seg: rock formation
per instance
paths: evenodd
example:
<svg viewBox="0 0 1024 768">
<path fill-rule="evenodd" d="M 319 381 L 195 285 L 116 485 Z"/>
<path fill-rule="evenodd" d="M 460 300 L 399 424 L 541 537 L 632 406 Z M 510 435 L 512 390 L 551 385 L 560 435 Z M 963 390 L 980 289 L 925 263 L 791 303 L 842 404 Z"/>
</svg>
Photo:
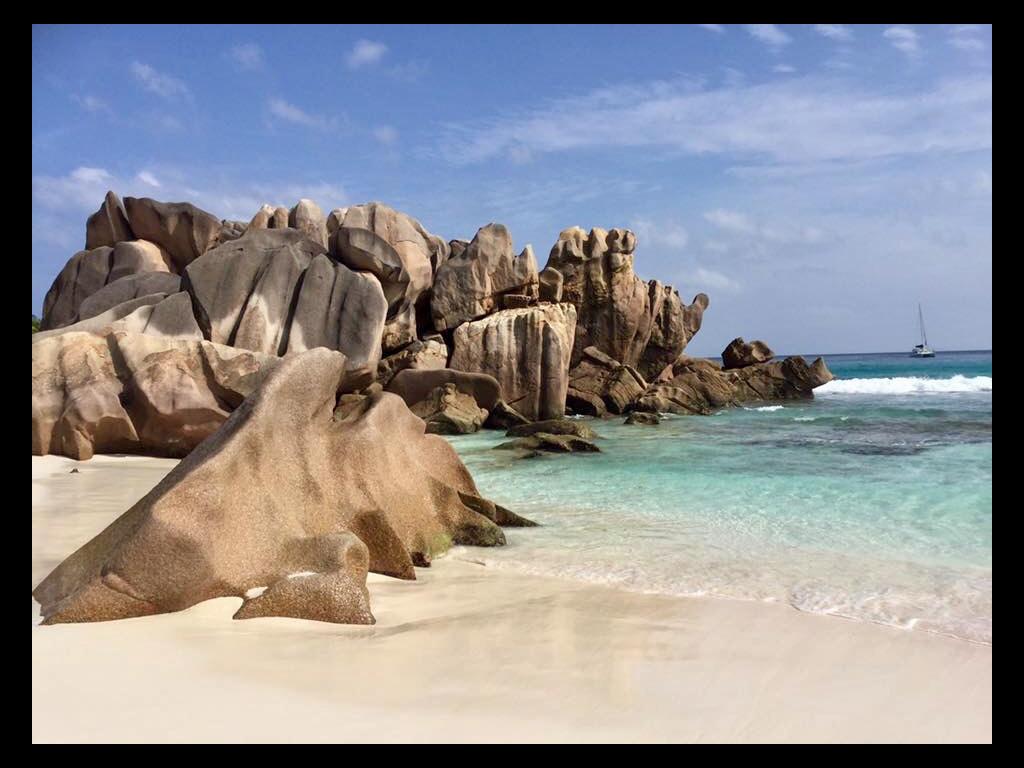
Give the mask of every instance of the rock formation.
<svg viewBox="0 0 1024 768">
<path fill-rule="evenodd" d="M 399 396 L 410 408 L 426 399 L 436 388 L 449 383 L 454 384 L 457 390 L 472 397 L 478 406 L 488 412 L 492 411 L 501 400 L 502 394 L 500 385 L 494 377 L 479 373 L 471 373 L 450 369 L 418 369 L 408 368 L 395 375 L 387 385 L 386 390 Z"/>
<path fill-rule="evenodd" d="M 608 411 L 615 414 L 624 413 L 628 406 L 647 389 L 647 384 L 634 368 L 619 363 L 593 346 L 585 349 L 580 362 L 570 371 L 566 403 L 576 413 L 603 417 Z"/>
<path fill-rule="evenodd" d="M 379 362 L 377 370 L 377 379 L 383 387 L 387 387 L 394 376 L 401 371 L 406 369 L 421 370 L 442 369 L 446 367 L 448 356 L 447 346 L 442 341 L 435 339 L 429 339 L 422 341 L 415 341 L 397 352 L 384 358 Z"/>
<path fill-rule="evenodd" d="M 504 225 L 491 223 L 480 229 L 461 253 L 454 253 L 438 268 L 434 278 L 430 308 L 435 327 L 439 331 L 453 329 L 465 322 L 482 317 L 499 307 L 501 294 L 512 293 L 537 297 L 538 276 L 536 260 L 531 247 L 527 246 L 518 256 L 514 255 L 510 233 Z"/>
<path fill-rule="evenodd" d="M 189 203 L 165 203 L 146 198 L 126 197 L 124 203 L 128 220 L 135 237 L 153 242 L 164 249 L 169 255 L 178 272 L 215 245 L 222 224 L 219 219 Z"/>
<path fill-rule="evenodd" d="M 458 390 L 455 384 L 447 383 L 435 388 L 427 397 L 411 407 L 412 412 L 424 420 L 428 433 L 447 434 L 464 434 L 478 431 L 488 415 L 487 411 L 479 407 L 473 397 Z"/>
<path fill-rule="evenodd" d="M 762 341 L 756 340 L 747 344 L 742 337 L 737 337 L 722 351 L 723 369 L 728 370 L 770 361 L 774 356 L 774 352 Z"/>
<path fill-rule="evenodd" d="M 503 399 L 522 415 L 531 420 L 557 418 L 564 414 L 570 359 L 576 322 L 576 310 L 571 304 L 545 304 L 535 307 L 499 311 L 481 320 L 464 323 L 457 328 L 454 335 L 454 350 L 450 364 L 453 369 L 488 374 L 499 382 Z"/>
<path fill-rule="evenodd" d="M 86 239 L 85 250 L 90 250 L 103 246 L 113 247 L 116 243 L 135 239 L 128 221 L 124 206 L 119 197 L 112 191 L 108 191 L 98 211 L 88 217 L 86 225 Z"/>
<path fill-rule="evenodd" d="M 367 570 L 403 578 L 415 578 L 414 563 L 424 564 L 452 544 L 493 545 L 505 543 L 501 528 L 484 514 L 499 515 L 497 506 L 481 498 L 467 470 L 444 438 L 424 434 L 424 424 L 393 394 L 370 395 L 340 421 L 333 416 L 337 392 L 346 388 L 347 367 L 343 355 L 322 348 L 285 358 L 218 431 L 178 464 L 156 487 L 93 539 L 65 560 L 34 591 L 46 623 L 99 621 L 177 611 L 214 597 L 233 596 L 245 600 L 235 617 L 286 616 L 341 622 L 372 623 L 365 578 Z M 53 340 L 67 345 L 70 333 Z"/>
<path fill-rule="evenodd" d="M 623 364 L 635 367 L 644 379 L 652 379 L 679 355 L 700 325 L 703 312 L 708 306 L 707 296 L 699 293 L 690 306 L 685 305 L 673 289 L 654 280 L 645 283 L 632 271 L 636 237 L 631 231 L 619 229 L 605 230 L 594 228 L 587 234 L 577 226 L 563 231 L 551 251 L 545 271 L 551 269 L 562 275 L 562 300 L 572 303 L 577 309 L 577 326 L 572 362 L 575 366 L 582 358 L 584 349 L 592 346 Z"/>
</svg>

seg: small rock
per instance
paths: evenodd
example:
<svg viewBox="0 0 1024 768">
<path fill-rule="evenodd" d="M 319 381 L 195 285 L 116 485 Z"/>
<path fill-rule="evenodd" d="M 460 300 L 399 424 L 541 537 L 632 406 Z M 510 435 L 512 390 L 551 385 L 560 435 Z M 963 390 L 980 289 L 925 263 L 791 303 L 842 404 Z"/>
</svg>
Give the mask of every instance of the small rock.
<svg viewBox="0 0 1024 768">
<path fill-rule="evenodd" d="M 657 413 L 633 412 L 627 417 L 623 423 L 627 425 L 641 424 L 642 425 L 656 425 L 660 424 L 661 419 Z"/>
<path fill-rule="evenodd" d="M 562 453 L 587 452 L 600 452 L 599 447 L 586 439 L 568 434 L 554 434 L 543 432 L 538 432 L 532 435 L 496 445 L 496 449 L 557 452 Z"/>
<path fill-rule="evenodd" d="M 567 419 L 553 419 L 534 422 L 513 427 L 506 432 L 506 436 L 513 437 L 528 437 L 540 433 L 546 433 L 550 435 L 571 435 L 586 440 L 591 440 L 597 437 L 596 433 L 587 425 L 579 421 Z"/>
</svg>

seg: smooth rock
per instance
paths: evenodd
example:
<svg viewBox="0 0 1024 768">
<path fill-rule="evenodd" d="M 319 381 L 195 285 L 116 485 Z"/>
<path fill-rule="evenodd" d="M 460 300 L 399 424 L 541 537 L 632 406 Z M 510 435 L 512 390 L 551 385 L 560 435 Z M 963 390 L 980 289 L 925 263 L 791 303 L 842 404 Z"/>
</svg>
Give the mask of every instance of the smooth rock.
<svg viewBox="0 0 1024 768">
<path fill-rule="evenodd" d="M 327 250 L 328 244 L 328 236 L 325 216 L 319 206 L 312 200 L 303 198 L 288 212 L 288 226 L 298 230 Z"/>
<path fill-rule="evenodd" d="M 189 203 L 162 203 L 149 198 L 140 198 L 125 197 L 124 203 L 130 225 L 135 237 L 153 242 L 167 251 L 179 273 L 194 260 L 216 245 L 221 226 L 221 220 Z"/>
<path fill-rule="evenodd" d="M 410 407 L 426 399 L 434 389 L 448 383 L 454 384 L 458 391 L 471 396 L 479 407 L 490 412 L 502 398 L 501 387 L 495 378 L 485 374 L 471 373 L 450 369 L 414 369 L 410 368 L 398 372 L 385 387 L 386 391 L 396 394 Z"/>
<path fill-rule="evenodd" d="M 103 246 L 114 247 L 118 242 L 133 240 L 135 237 L 129 224 L 124 207 L 119 197 L 112 191 L 108 191 L 98 211 L 88 217 L 86 225 L 86 235 L 85 250 L 91 250 Z"/>
<path fill-rule="evenodd" d="M 377 379 L 385 388 L 398 372 L 408 369 L 419 370 L 431 370 L 442 369 L 446 367 L 448 355 L 447 348 L 443 341 L 435 339 L 415 341 L 399 351 L 381 359 L 377 367 Z"/>
</svg>

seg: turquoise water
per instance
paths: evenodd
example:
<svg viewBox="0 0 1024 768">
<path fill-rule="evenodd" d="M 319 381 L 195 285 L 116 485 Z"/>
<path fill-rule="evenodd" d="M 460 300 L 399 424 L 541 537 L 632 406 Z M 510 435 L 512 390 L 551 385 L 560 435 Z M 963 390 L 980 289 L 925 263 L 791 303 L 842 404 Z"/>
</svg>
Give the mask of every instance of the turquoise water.
<svg viewBox="0 0 1024 768">
<path fill-rule="evenodd" d="M 814 400 L 727 409 L 713 416 L 669 416 L 657 427 L 626 426 L 617 420 L 586 420 L 600 436 L 601 453 L 520 459 L 492 447 L 507 439 L 498 431 L 450 438 L 485 495 L 538 521 L 542 528 L 507 530 L 509 546 L 492 550 L 457 550 L 452 554 L 482 560 L 491 566 L 617 585 L 636 591 L 774 601 L 800 609 L 991 642 L 992 372 L 990 352 L 941 353 L 933 360 L 915 360 L 903 355 L 825 355 L 838 380 L 818 389 Z"/>
</svg>

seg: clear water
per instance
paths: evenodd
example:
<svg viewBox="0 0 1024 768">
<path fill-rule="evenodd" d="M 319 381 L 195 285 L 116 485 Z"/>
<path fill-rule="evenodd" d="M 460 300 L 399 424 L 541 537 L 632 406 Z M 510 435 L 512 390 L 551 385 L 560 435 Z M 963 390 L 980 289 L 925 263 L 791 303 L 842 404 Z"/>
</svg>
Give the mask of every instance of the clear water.
<svg viewBox="0 0 1024 768">
<path fill-rule="evenodd" d="M 552 455 L 522 460 L 492 447 L 507 439 L 498 431 L 450 438 L 485 495 L 538 521 L 542 528 L 507 530 L 509 547 L 454 551 L 454 556 L 482 560 L 492 566 L 618 585 L 631 590 L 782 602 L 803 610 L 947 634 L 979 642 L 991 643 L 992 587 L 992 369 L 990 352 L 941 353 L 934 359 L 916 360 L 901 354 L 825 355 L 827 364 L 840 380 L 818 389 L 815 400 L 727 409 L 713 416 L 669 416 L 657 427 L 625 426 L 618 420 L 586 420 L 600 436 L 601 454 Z"/>
</svg>

